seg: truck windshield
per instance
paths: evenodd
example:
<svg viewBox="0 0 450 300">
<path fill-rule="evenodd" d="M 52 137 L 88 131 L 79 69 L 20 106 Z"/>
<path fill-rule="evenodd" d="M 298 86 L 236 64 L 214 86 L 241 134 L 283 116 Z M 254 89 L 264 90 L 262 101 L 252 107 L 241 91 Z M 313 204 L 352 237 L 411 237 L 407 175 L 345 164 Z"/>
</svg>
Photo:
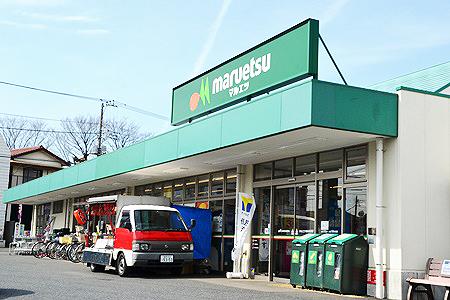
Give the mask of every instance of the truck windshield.
<svg viewBox="0 0 450 300">
<path fill-rule="evenodd" d="M 154 230 L 163 231 L 186 231 L 187 229 L 181 217 L 178 212 L 173 211 L 159 210 L 137 210 L 134 212 L 135 220 L 135 226 L 136 230 L 141 231 L 150 231 Z"/>
</svg>

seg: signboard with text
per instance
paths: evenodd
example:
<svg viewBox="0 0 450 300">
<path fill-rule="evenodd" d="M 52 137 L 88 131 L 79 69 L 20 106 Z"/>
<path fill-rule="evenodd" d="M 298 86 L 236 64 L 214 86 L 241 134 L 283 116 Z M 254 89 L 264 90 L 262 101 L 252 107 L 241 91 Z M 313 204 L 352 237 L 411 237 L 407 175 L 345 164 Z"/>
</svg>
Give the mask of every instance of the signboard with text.
<svg viewBox="0 0 450 300">
<path fill-rule="evenodd" d="M 172 112 L 171 119 L 172 125 L 178 125 L 192 120 L 255 96 L 310 76 L 317 76 L 319 30 L 318 20 L 308 19 L 295 26 L 206 72 L 174 88 L 172 95 Z"/>
</svg>

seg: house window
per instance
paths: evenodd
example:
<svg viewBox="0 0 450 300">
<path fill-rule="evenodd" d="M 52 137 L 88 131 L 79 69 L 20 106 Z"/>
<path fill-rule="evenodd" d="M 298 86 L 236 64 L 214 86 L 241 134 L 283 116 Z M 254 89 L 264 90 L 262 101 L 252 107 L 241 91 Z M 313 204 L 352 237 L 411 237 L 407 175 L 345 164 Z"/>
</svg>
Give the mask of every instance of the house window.
<svg viewBox="0 0 450 300">
<path fill-rule="evenodd" d="M 29 167 L 27 167 L 23 169 L 23 183 L 27 182 L 32 180 L 43 176 L 43 170 L 41 169 L 37 169 Z"/>
<path fill-rule="evenodd" d="M 57 201 L 53 203 L 53 205 L 52 214 L 56 214 L 64 212 L 63 211 L 64 200 L 59 200 L 61 201 Z"/>
</svg>

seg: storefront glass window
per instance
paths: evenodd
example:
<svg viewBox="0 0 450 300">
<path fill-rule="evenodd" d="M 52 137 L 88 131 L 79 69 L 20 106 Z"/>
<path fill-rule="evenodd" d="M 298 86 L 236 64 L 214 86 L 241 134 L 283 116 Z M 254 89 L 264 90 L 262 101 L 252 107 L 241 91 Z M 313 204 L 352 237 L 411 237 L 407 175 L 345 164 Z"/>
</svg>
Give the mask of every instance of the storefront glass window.
<svg viewBox="0 0 450 300">
<path fill-rule="evenodd" d="M 360 235 L 366 235 L 367 231 L 367 187 L 355 187 L 353 188 L 347 188 L 345 192 L 346 199 L 345 212 L 345 233 L 352 233 Z"/>
<path fill-rule="evenodd" d="M 143 186 L 141 190 L 141 195 L 152 195 L 153 193 L 153 185 L 145 185 L 147 186 Z"/>
<path fill-rule="evenodd" d="M 207 174 L 208 175 L 203 175 L 198 177 L 198 197 L 208 197 L 209 193 L 209 175 Z"/>
<path fill-rule="evenodd" d="M 321 153 L 319 155 L 319 172 L 324 172 L 337 171 L 342 170 L 342 161 L 343 151 L 341 150 L 334 150 L 336 151 L 332 151 Z"/>
<path fill-rule="evenodd" d="M 252 265 L 255 266 L 255 272 L 259 274 L 263 274 L 268 272 L 269 251 L 270 217 L 270 187 L 263 187 L 254 189 L 255 199 L 257 203 L 256 210 L 253 218 L 252 231 Z"/>
<path fill-rule="evenodd" d="M 216 173 L 212 174 L 211 179 L 211 195 L 212 197 L 216 196 L 219 196 L 223 194 L 224 174 L 223 172 L 218 172 L 220 173 Z"/>
<path fill-rule="evenodd" d="M 256 210 L 253 219 L 253 225 L 252 227 L 253 235 L 270 235 L 269 229 L 270 223 L 270 187 L 264 187 L 260 188 L 255 188 L 255 199 L 257 203 L 256 206 Z"/>
<path fill-rule="evenodd" d="M 342 198 L 342 178 L 335 178 L 333 179 L 322 180 L 318 181 L 319 187 L 319 191 L 318 208 L 317 210 L 318 214 L 317 218 L 318 224 L 317 224 L 319 232 L 341 233 L 341 222 Z"/>
<path fill-rule="evenodd" d="M 366 167 L 367 147 L 363 146 L 365 147 L 346 149 L 346 179 L 346 180 L 350 181 L 359 180 L 364 180 L 366 177 Z"/>
<path fill-rule="evenodd" d="M 159 183 L 160 184 L 155 184 L 153 187 L 152 191 L 150 193 L 151 196 L 159 197 L 163 196 L 163 184 Z"/>
<path fill-rule="evenodd" d="M 222 260 L 222 243 L 223 221 L 223 200 L 217 201 L 209 201 L 209 208 L 212 213 L 212 235 L 210 256 L 209 259 L 212 269 L 217 271 L 221 270 Z"/>
<path fill-rule="evenodd" d="M 231 258 L 231 252 L 234 246 L 234 236 L 236 206 L 235 205 L 235 199 L 229 199 L 224 201 L 224 238 L 223 243 L 224 241 L 223 264 L 223 271 L 232 271 L 233 267 L 233 262 Z"/>
<path fill-rule="evenodd" d="M 275 222 L 274 235 L 294 235 L 294 187 L 283 188 L 285 187 L 280 187 L 275 189 L 275 194 L 274 213 L 275 211 L 274 220 Z"/>
<path fill-rule="evenodd" d="M 172 199 L 172 182 L 166 182 L 165 184 L 164 182 L 163 189 L 163 193 L 164 197 L 170 200 Z"/>
<path fill-rule="evenodd" d="M 274 220 L 275 224 L 274 231 L 275 238 L 274 239 L 275 256 L 274 261 L 274 272 L 277 277 L 288 277 L 290 270 L 291 253 L 292 249 L 291 245 L 292 240 L 280 236 L 293 236 L 295 232 L 294 227 L 295 217 L 294 213 L 295 191 L 295 187 L 280 187 L 274 189 Z"/>
<path fill-rule="evenodd" d="M 173 201 L 176 202 L 181 202 L 183 199 L 183 181 L 177 180 L 179 181 L 175 181 L 173 191 Z"/>
<path fill-rule="evenodd" d="M 316 187 L 314 183 L 308 184 L 303 184 L 296 187 L 296 226 L 295 235 L 302 235 L 308 233 L 314 233 L 315 225 L 315 217 L 316 195 Z"/>
<path fill-rule="evenodd" d="M 268 180 L 272 178 L 272 162 L 267 162 L 269 163 L 264 163 L 258 164 L 254 166 L 254 177 L 255 181 L 266 180 Z"/>
<path fill-rule="evenodd" d="M 275 161 L 274 164 L 274 178 L 292 177 L 293 161 L 293 159 L 285 159 L 283 160 Z"/>
<path fill-rule="evenodd" d="M 316 156 L 317 155 L 313 154 L 311 155 L 301 156 L 296 158 L 295 161 L 295 175 L 298 176 L 313 174 L 315 173 L 316 165 Z"/>
<path fill-rule="evenodd" d="M 185 181 L 185 199 L 191 199 L 195 198 L 195 189 L 196 181 L 195 177 L 190 177 L 192 178 L 187 178 Z"/>
<path fill-rule="evenodd" d="M 236 170 L 229 170 L 225 172 L 226 176 L 226 193 L 229 194 L 236 194 L 236 178 L 237 180 Z"/>
<path fill-rule="evenodd" d="M 38 205 L 36 209 L 37 210 L 36 229 L 36 233 L 39 235 L 44 233 L 44 230 L 48 223 L 50 219 L 50 213 L 51 203 L 45 203 L 47 204 Z"/>
</svg>

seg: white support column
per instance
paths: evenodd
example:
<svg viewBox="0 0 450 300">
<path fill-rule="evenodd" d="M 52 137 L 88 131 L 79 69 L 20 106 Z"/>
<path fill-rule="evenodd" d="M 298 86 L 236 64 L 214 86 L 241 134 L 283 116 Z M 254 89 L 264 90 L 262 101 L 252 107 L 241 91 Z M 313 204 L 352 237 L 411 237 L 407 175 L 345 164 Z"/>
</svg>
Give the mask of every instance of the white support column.
<svg viewBox="0 0 450 300">
<path fill-rule="evenodd" d="M 37 213 L 37 205 L 33 205 L 32 213 L 31 228 L 31 233 L 30 231 L 31 236 L 35 236 L 36 234 L 36 229 Z"/>
<path fill-rule="evenodd" d="M 384 243 L 383 214 L 384 209 L 383 196 L 383 153 L 384 149 L 383 138 L 377 138 L 376 141 L 376 244 L 375 242 L 376 250 L 375 254 L 376 274 L 376 298 L 380 299 L 384 299 L 385 295 L 385 292 L 383 284 L 383 273 L 384 269 L 383 254 Z"/>
</svg>

